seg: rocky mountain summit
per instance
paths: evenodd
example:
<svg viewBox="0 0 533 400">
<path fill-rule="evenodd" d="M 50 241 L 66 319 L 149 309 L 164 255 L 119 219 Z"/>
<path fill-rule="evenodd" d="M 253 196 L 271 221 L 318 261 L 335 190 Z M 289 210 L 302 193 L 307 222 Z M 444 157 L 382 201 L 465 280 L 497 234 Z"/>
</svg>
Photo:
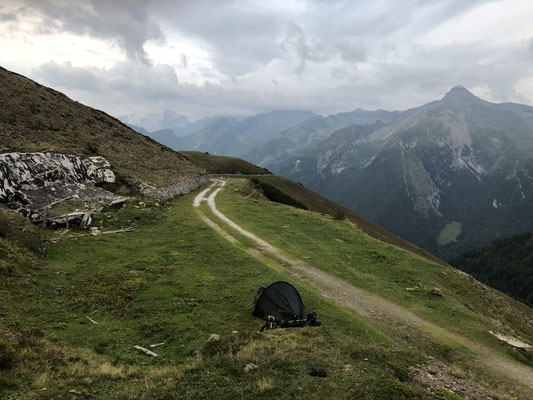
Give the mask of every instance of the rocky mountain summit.
<svg viewBox="0 0 533 400">
<path fill-rule="evenodd" d="M 375 124 L 352 124 L 331 133 L 322 140 L 299 149 L 292 141 L 283 145 L 287 149 L 294 147 L 298 151 L 264 154 L 263 165 L 276 172 L 305 184 L 312 189 L 351 208 L 396 234 L 444 258 L 452 257 L 465 251 L 483 246 L 498 238 L 529 230 L 533 211 L 533 107 L 511 103 L 495 104 L 480 99 L 459 85 L 451 90 L 440 100 L 396 114 L 389 122 L 379 118 Z"/>
</svg>

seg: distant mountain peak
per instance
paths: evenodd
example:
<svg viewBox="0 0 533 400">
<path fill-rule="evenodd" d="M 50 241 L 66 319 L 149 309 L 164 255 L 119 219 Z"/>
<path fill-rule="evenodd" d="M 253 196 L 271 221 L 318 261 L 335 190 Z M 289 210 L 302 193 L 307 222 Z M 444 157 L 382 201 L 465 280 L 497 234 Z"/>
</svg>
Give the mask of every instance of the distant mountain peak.
<svg viewBox="0 0 533 400">
<path fill-rule="evenodd" d="M 460 85 L 457 85 L 451 89 L 450 92 L 465 92 L 470 93 L 464 86 Z"/>
<path fill-rule="evenodd" d="M 460 101 L 477 100 L 481 100 L 464 87 L 460 85 L 458 85 L 454 87 L 449 91 L 448 91 L 444 97 L 444 100 Z"/>
</svg>

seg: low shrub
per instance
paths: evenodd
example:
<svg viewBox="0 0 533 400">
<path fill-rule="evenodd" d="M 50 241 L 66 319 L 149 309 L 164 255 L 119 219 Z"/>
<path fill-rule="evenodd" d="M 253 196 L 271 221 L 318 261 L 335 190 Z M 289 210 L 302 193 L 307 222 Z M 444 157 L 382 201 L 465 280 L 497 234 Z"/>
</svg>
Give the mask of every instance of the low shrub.
<svg viewBox="0 0 533 400">
<path fill-rule="evenodd" d="M 0 238 L 3 238 L 35 253 L 42 253 L 42 237 L 38 227 L 31 224 L 28 219 L 25 218 L 16 212 L 0 206 Z"/>
<path fill-rule="evenodd" d="M 4 340 L 0 339 L 0 369 L 7 369 L 13 366 L 15 359 L 16 353 L 12 345 Z"/>
<path fill-rule="evenodd" d="M 345 216 L 344 212 L 339 210 L 335 213 L 334 218 L 336 220 L 344 220 Z"/>
<path fill-rule="evenodd" d="M 85 154 L 89 155 L 91 155 L 89 156 L 98 154 L 99 150 L 99 146 L 96 142 L 92 141 L 87 141 L 85 144 Z"/>
</svg>

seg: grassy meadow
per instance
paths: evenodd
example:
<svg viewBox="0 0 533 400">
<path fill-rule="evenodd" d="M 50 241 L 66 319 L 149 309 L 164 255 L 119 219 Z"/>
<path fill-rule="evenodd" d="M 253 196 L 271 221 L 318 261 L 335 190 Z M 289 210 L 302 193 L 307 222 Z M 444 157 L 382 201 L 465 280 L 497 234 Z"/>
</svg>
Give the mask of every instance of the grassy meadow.
<svg viewBox="0 0 533 400">
<path fill-rule="evenodd" d="M 529 366 L 533 366 L 532 354 L 512 349 L 489 334 L 488 330 L 502 330 L 501 321 L 513 328 L 512 334 L 531 338 L 531 326 L 527 325 L 533 316 L 530 308 L 508 297 L 486 288 L 470 277 L 448 266 L 435 263 L 396 247 L 371 238 L 348 221 L 340 221 L 328 215 L 312 213 L 270 202 L 246 199 L 239 193 L 251 191 L 247 180 L 232 180 L 228 188 L 217 195 L 217 207 L 241 226 L 257 234 L 271 244 L 330 273 L 336 275 L 357 286 L 386 298 L 445 328 L 487 345 Z M 436 296 L 432 294 L 434 288 L 440 288 L 443 296 Z"/>
<path fill-rule="evenodd" d="M 257 333 L 263 322 L 251 316 L 252 301 L 259 286 L 289 278 L 234 247 L 201 221 L 189 195 L 174 201 L 160 204 L 147 200 L 144 207 L 132 201 L 125 208 L 100 214 L 93 224 L 103 230 L 133 226 L 134 232 L 101 236 L 68 237 L 88 231 L 42 231 L 16 218 L 33 237 L 44 236 L 46 249 L 42 257 L 22 241 L 13 240 L 18 256 L 32 260 L 16 269 L 2 268 L 0 320 L 0 346 L 5 353 L 0 376 L 0 398 L 39 398 L 166 399 L 259 398 L 264 397 L 318 399 L 327 394 L 335 398 L 426 398 L 425 393 L 407 383 L 408 367 L 424 360 L 423 356 L 401 345 L 359 320 L 356 315 L 321 299 L 312 289 L 293 281 L 306 303 L 319 309 L 323 327 Z M 150 357 L 132 347 L 164 343 L 153 349 L 160 357 Z M 221 335 L 220 342 L 205 343 L 213 332 Z M 253 362 L 258 368 L 245 374 L 244 367 Z"/>
</svg>

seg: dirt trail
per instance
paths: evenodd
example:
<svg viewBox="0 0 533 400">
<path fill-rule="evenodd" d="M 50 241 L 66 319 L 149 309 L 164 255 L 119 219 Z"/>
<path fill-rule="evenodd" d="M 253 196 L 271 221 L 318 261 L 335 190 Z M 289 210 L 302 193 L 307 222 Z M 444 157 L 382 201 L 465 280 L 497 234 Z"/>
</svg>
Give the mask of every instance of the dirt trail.
<svg viewBox="0 0 533 400">
<path fill-rule="evenodd" d="M 518 380 L 527 387 L 533 390 L 533 369 L 517 364 L 487 347 L 443 328 L 388 300 L 354 286 L 342 279 L 327 273 L 305 262 L 290 256 L 254 234 L 241 227 L 217 209 L 215 201 L 216 196 L 223 188 L 226 182 L 222 180 L 215 180 L 214 184 L 196 196 L 193 203 L 196 208 L 205 200 L 212 211 L 219 219 L 244 236 L 253 240 L 257 245 L 257 250 L 249 249 L 248 252 L 254 256 L 262 255 L 274 261 L 295 278 L 304 280 L 311 284 L 321 295 L 355 311 L 364 318 L 373 320 L 380 319 L 392 323 L 400 324 L 421 329 L 435 338 L 443 337 L 454 341 L 468 348 L 478 354 L 480 359 L 486 366 L 497 374 L 505 374 L 512 379 Z M 202 219 L 218 233 L 225 237 L 231 243 L 235 244 L 239 241 L 223 228 L 202 214 Z M 216 185 L 219 186 L 206 198 L 207 194 Z"/>
</svg>

